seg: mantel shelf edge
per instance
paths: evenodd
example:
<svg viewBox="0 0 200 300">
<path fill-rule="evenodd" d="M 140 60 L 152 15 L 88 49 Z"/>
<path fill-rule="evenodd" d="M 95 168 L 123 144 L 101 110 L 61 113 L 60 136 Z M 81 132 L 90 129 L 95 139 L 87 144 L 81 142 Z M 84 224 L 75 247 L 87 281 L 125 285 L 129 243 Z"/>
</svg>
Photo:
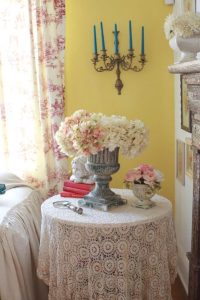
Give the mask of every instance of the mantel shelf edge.
<svg viewBox="0 0 200 300">
<path fill-rule="evenodd" d="M 200 60 L 196 60 L 187 62 L 181 63 L 179 63 L 168 66 L 168 69 L 170 73 L 179 74 L 181 74 L 196 73 L 200 72 Z"/>
</svg>

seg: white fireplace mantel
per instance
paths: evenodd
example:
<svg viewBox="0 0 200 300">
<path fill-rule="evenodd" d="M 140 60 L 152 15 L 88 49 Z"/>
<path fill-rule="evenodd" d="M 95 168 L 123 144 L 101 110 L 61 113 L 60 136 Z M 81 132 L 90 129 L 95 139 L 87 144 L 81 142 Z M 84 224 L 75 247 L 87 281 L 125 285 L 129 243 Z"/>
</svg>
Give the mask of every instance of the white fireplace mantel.
<svg viewBox="0 0 200 300">
<path fill-rule="evenodd" d="M 179 74 L 197 73 L 200 73 L 200 60 L 196 60 L 192 61 L 183 63 L 179 63 L 172 65 L 169 66 L 168 69 L 170 73 Z"/>
<path fill-rule="evenodd" d="M 189 275 L 188 300 L 200 300 L 200 284 L 199 286 L 200 278 L 200 60 L 190 61 L 191 62 L 179 63 L 175 64 L 168 67 L 170 73 L 183 75 L 187 85 L 187 89 L 188 107 L 191 113 L 192 127 L 193 170 L 193 197 L 192 220 L 192 230 L 191 251 L 188 256 L 189 260 Z"/>
</svg>

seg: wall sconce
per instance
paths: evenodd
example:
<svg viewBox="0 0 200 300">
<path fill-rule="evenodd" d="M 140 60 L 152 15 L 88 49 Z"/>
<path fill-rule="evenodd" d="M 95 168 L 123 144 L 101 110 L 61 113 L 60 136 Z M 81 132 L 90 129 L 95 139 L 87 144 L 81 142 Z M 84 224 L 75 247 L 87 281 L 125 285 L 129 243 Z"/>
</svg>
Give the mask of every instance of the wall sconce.
<svg viewBox="0 0 200 300">
<path fill-rule="evenodd" d="M 142 26 L 141 33 L 141 49 L 140 60 L 138 61 L 140 65 L 133 65 L 133 59 L 135 58 L 132 40 L 132 24 L 129 20 L 129 47 L 127 55 L 120 55 L 119 50 L 119 32 L 117 29 L 117 24 L 114 25 L 114 32 L 113 30 L 114 38 L 114 47 L 115 51 L 114 56 L 108 56 L 107 51 L 105 47 L 104 33 L 103 28 L 103 22 L 100 23 L 102 47 L 101 54 L 98 54 L 97 47 L 97 41 L 96 28 L 95 24 L 93 28 L 94 40 L 94 55 L 92 60 L 94 67 L 97 72 L 112 71 L 116 67 L 116 71 L 117 79 L 115 83 L 115 86 L 118 91 L 118 95 L 120 96 L 123 85 L 120 75 L 122 70 L 126 71 L 131 70 L 135 72 L 139 72 L 143 69 L 146 62 L 145 54 L 144 49 L 144 26 Z"/>
</svg>

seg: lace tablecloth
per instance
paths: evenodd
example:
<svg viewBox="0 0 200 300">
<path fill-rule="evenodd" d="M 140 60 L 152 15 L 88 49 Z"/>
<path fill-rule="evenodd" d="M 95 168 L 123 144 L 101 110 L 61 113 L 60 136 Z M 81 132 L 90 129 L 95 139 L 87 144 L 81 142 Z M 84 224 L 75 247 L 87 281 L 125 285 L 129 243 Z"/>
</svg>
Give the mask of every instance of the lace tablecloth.
<svg viewBox="0 0 200 300">
<path fill-rule="evenodd" d="M 153 199 L 156 203 L 156 207 L 146 210 L 132 207 L 133 199 L 131 190 L 115 190 L 128 200 L 128 204 L 114 208 L 109 213 L 84 207 L 84 214 L 80 215 L 67 209 L 53 208 L 53 201 L 64 200 L 59 196 L 55 196 L 45 201 L 42 206 L 42 227 L 38 269 L 38 275 L 49 287 L 49 300 L 167 300 L 171 299 L 171 284 L 176 276 L 176 267 L 177 259 L 175 234 L 172 217 L 171 204 L 167 199 L 156 195 Z M 76 205 L 78 199 L 69 199 Z"/>
</svg>

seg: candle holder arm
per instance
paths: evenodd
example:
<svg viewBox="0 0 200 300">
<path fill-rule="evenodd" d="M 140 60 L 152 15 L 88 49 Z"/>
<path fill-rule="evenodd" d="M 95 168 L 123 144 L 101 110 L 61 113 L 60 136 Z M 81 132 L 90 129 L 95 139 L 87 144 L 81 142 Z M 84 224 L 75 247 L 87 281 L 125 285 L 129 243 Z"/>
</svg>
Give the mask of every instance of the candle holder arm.
<svg viewBox="0 0 200 300">
<path fill-rule="evenodd" d="M 132 71 L 139 72 L 142 70 L 143 70 L 144 67 L 147 61 L 146 58 L 145 54 L 140 54 L 140 60 L 138 61 L 140 64 L 140 66 L 136 66 L 136 65 L 130 68 Z"/>
<path fill-rule="evenodd" d="M 96 54 L 94 56 L 92 60 L 92 61 L 94 65 L 95 70 L 98 72 L 108 71 L 112 71 L 114 69 L 116 62 L 113 56 L 107 56 L 106 51 L 107 50 L 103 50 L 102 49 L 103 53 L 102 55 Z"/>
<path fill-rule="evenodd" d="M 121 63 L 120 61 L 121 67 L 124 71 L 128 71 L 131 67 L 133 59 L 133 56 L 132 56 L 126 55 L 128 56 L 122 56 L 121 59 Z"/>
<path fill-rule="evenodd" d="M 147 62 L 145 56 L 146 55 L 140 55 L 140 60 L 138 61 L 140 64 L 140 66 L 137 65 L 133 66 L 132 65 L 133 60 L 134 56 L 133 54 L 129 54 L 127 55 L 122 57 L 121 62 L 121 68 L 126 71 L 131 70 L 135 72 L 139 72 L 143 69 L 146 62 Z"/>
</svg>

